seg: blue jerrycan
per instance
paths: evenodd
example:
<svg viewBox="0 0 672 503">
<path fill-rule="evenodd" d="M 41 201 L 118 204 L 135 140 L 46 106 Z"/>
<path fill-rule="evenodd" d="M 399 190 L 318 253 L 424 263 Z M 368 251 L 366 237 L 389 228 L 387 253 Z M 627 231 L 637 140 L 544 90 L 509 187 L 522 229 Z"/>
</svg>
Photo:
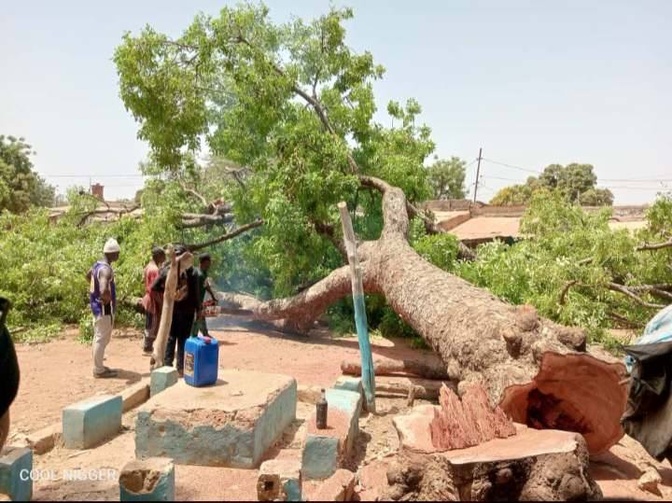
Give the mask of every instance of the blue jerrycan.
<svg viewBox="0 0 672 503">
<path fill-rule="evenodd" d="M 217 339 L 200 335 L 196 337 L 189 337 L 185 343 L 184 380 L 188 385 L 196 387 L 207 386 L 216 383 L 218 375 L 218 353 L 219 348 Z"/>
</svg>

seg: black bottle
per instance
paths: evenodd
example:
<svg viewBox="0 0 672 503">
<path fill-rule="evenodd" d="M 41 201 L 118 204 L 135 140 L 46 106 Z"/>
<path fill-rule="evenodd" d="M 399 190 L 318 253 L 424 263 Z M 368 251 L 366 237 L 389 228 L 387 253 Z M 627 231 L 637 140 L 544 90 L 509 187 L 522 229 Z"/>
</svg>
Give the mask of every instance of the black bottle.
<svg viewBox="0 0 672 503">
<path fill-rule="evenodd" d="M 322 389 L 320 398 L 316 404 L 316 425 L 317 429 L 326 429 L 327 427 L 328 404 L 326 398 L 325 390 Z"/>
</svg>

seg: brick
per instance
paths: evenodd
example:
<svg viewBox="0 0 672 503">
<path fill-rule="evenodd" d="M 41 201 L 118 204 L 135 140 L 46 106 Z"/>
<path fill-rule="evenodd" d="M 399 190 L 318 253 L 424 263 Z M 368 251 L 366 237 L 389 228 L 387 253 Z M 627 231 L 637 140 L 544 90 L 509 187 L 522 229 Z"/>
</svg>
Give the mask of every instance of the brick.
<svg viewBox="0 0 672 503">
<path fill-rule="evenodd" d="M 299 460 L 283 459 L 275 459 L 264 462 L 260 467 L 257 485 L 257 491 L 258 501 L 302 501 L 302 485 L 301 464 Z"/>
<path fill-rule="evenodd" d="M 156 369 L 151 372 L 150 391 L 150 396 L 154 396 L 159 393 L 172 386 L 178 382 L 178 374 L 175 368 L 169 366 L 166 366 Z"/>
<path fill-rule="evenodd" d="M 64 409 L 62 425 L 63 433 L 63 441 L 66 448 L 71 449 L 87 449 L 95 446 L 115 436 L 121 430 L 122 408 L 123 404 L 121 396 L 103 395 L 79 402 Z"/>
<path fill-rule="evenodd" d="M 311 498 L 314 501 L 352 501 L 354 495 L 355 481 L 355 474 L 348 470 L 342 469 L 338 469 L 331 477 L 321 483 L 320 487 Z"/>
<path fill-rule="evenodd" d="M 31 449 L 25 448 L 7 447 L 0 458 L 0 493 L 6 495 L 13 501 L 29 501 L 32 497 L 33 486 L 30 473 L 33 468 L 33 454 Z"/>
<path fill-rule="evenodd" d="M 334 474 L 338 467 L 340 451 L 339 438 L 312 434 L 307 434 L 302 456 L 302 472 L 305 479 L 325 479 Z"/>
<path fill-rule="evenodd" d="M 149 458 L 142 460 L 134 460 L 126 464 L 122 470 L 119 477 L 120 501 L 175 501 L 175 473 L 173 460 L 168 458 Z"/>
<path fill-rule="evenodd" d="M 124 390 L 120 395 L 122 397 L 123 405 L 123 413 L 127 412 L 145 403 L 150 397 L 150 379 L 146 378 Z"/>
</svg>

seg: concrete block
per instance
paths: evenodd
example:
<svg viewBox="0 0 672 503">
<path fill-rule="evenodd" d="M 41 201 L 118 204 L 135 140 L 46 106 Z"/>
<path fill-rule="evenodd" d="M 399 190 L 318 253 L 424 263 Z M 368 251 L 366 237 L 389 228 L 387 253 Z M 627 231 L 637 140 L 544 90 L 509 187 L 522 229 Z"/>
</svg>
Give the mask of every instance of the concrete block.
<svg viewBox="0 0 672 503">
<path fill-rule="evenodd" d="M 353 501 L 355 486 L 355 474 L 349 470 L 343 469 L 338 469 L 331 477 L 321 483 L 320 487 L 312 497 L 311 500 L 316 501 Z"/>
<path fill-rule="evenodd" d="M 151 379 L 146 378 L 126 389 L 120 394 L 123 402 L 123 413 L 127 412 L 145 403 L 150 397 L 150 385 Z"/>
<path fill-rule="evenodd" d="M 339 389 L 326 389 L 326 397 L 328 404 L 330 410 L 337 410 L 341 411 L 347 415 L 349 423 L 349 427 L 347 436 L 344 440 L 345 454 L 347 455 L 352 451 L 355 441 L 359 434 L 359 419 L 361 414 L 363 399 L 362 394 L 355 391 L 350 391 Z"/>
<path fill-rule="evenodd" d="M 304 479 L 325 479 L 333 475 L 337 469 L 352 452 L 359 433 L 359 419 L 361 411 L 362 397 L 360 393 L 341 389 L 326 389 L 326 396 L 328 407 L 327 429 L 316 429 L 316 415 L 314 411 L 308 423 L 308 432 L 303 452 L 302 464 Z"/>
<path fill-rule="evenodd" d="M 66 407 L 63 411 L 63 439 L 66 449 L 87 449 L 95 446 L 115 436 L 121 430 L 122 408 L 123 403 L 121 396 L 104 395 L 91 398 Z"/>
<path fill-rule="evenodd" d="M 0 456 L 0 493 L 4 494 L 9 497 L 12 501 L 30 501 L 32 497 L 33 485 L 32 479 L 30 475 L 33 468 L 33 454 L 31 449 L 27 448 L 23 448 L 7 447 Z"/>
<path fill-rule="evenodd" d="M 196 388 L 189 386 L 183 381 L 154 396 L 138 410 L 135 432 L 136 458 L 159 456 L 172 458 L 176 464 L 241 468 L 257 468 L 264 454 L 280 437 L 284 431 L 296 418 L 297 392 L 296 380 L 288 376 L 250 371 L 229 369 L 220 369 L 218 382 L 210 387 Z"/>
<path fill-rule="evenodd" d="M 281 459 L 274 459 L 262 463 L 260 467 L 257 488 L 258 501 L 302 501 L 302 487 L 301 464 L 299 460 Z"/>
<path fill-rule="evenodd" d="M 151 373 L 150 392 L 150 396 L 153 396 L 165 390 L 178 382 L 178 374 L 175 368 L 169 366 L 165 366 L 154 370 Z"/>
<path fill-rule="evenodd" d="M 364 400 L 364 393 L 363 386 L 361 378 L 349 376 L 340 376 L 336 381 L 332 389 L 337 389 L 355 392 L 361 394 Z"/>
<path fill-rule="evenodd" d="M 144 460 L 135 460 L 126 464 L 119 475 L 120 501 L 175 501 L 175 473 L 173 460 L 166 458 L 149 458 Z"/>
<path fill-rule="evenodd" d="M 302 474 L 305 479 L 325 479 L 334 474 L 338 467 L 340 451 L 339 438 L 313 434 L 309 433 L 306 438 L 302 456 Z"/>
</svg>

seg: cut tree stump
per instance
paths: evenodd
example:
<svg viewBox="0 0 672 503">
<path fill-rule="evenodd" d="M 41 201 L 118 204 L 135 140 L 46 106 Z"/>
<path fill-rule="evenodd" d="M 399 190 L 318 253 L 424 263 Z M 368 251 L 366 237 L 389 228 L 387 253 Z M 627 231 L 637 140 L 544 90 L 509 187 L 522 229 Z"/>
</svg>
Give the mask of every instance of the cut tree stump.
<svg viewBox="0 0 672 503">
<path fill-rule="evenodd" d="M 601 499 L 602 493 L 589 474 L 589 456 L 585 440 L 580 434 L 556 430 L 536 430 L 520 424 L 515 424 L 516 434 L 507 438 L 497 438 L 465 449 L 439 450 L 433 444 L 430 426 L 439 407 L 426 405 L 414 408 L 410 414 L 394 417 L 394 424 L 400 438 L 400 455 L 387 473 L 388 485 L 382 496 L 382 500 L 466 501 L 522 501 L 526 500 L 549 501 L 581 501 Z"/>
<path fill-rule="evenodd" d="M 437 357 L 433 363 L 425 362 L 418 360 L 397 360 L 380 357 L 374 357 L 374 371 L 376 376 L 392 376 L 396 375 L 411 376 L 417 376 L 425 379 L 442 380 L 450 380 L 444 364 Z M 344 360 L 341 364 L 341 370 L 343 374 L 357 376 L 361 375 L 361 363 L 355 360 Z"/>
</svg>

